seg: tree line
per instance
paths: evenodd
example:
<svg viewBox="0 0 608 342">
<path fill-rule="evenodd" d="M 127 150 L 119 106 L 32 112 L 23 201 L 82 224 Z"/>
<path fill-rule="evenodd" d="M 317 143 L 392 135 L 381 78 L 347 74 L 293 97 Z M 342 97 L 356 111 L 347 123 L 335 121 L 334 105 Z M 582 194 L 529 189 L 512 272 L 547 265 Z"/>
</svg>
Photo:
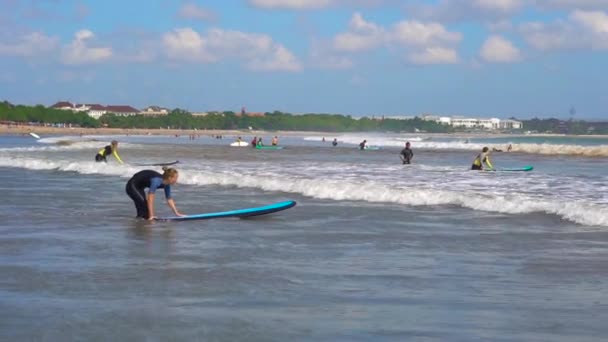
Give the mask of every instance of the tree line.
<svg viewBox="0 0 608 342">
<path fill-rule="evenodd" d="M 49 124 L 62 123 L 82 127 L 136 128 L 155 129 L 163 128 L 178 129 L 229 129 L 238 130 L 251 128 L 261 130 L 284 130 L 346 132 L 376 131 L 381 132 L 415 132 L 446 133 L 464 130 L 417 118 L 405 120 L 363 117 L 358 120 L 348 115 L 330 114 L 291 114 L 278 111 L 268 112 L 263 116 L 254 116 L 238 115 L 232 111 L 212 112 L 205 116 L 194 116 L 184 109 L 176 108 L 167 115 L 161 116 L 136 115 L 130 116 L 122 116 L 111 113 L 105 114 L 98 121 L 84 112 L 76 112 L 49 108 L 42 105 L 31 106 L 17 105 L 5 101 L 0 103 L 0 121 L 9 122 Z M 536 118 L 523 121 L 524 130 L 542 133 L 592 134 L 608 134 L 608 123 Z"/>
</svg>

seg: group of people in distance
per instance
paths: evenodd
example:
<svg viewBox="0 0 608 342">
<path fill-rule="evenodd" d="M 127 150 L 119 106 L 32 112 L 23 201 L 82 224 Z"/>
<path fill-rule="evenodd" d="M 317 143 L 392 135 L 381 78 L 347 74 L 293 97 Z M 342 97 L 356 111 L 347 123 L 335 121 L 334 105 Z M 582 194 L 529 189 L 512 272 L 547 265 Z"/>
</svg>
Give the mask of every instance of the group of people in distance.
<svg viewBox="0 0 608 342">
<path fill-rule="evenodd" d="M 157 189 L 163 189 L 167 203 L 176 216 L 185 216 L 176 207 L 171 195 L 171 186 L 177 183 L 178 177 L 178 170 L 164 166 L 162 174 L 152 170 L 145 170 L 135 173 L 128 181 L 125 189 L 128 196 L 133 200 L 137 214 L 137 218 L 152 220 L 156 219 L 154 207 L 155 194 Z M 102 149 L 95 156 L 95 162 L 107 162 L 107 156 L 113 155 L 120 164 L 124 164 L 118 153 L 118 141 L 114 140 Z M 472 170 L 484 170 L 484 165 L 489 171 L 494 169 L 489 157 L 490 151 L 488 147 L 484 147 L 481 152 L 475 158 L 471 167 Z M 404 148 L 400 153 L 400 158 L 403 164 L 411 164 L 414 154 L 410 142 L 406 142 Z M 251 143 L 252 147 L 263 146 L 262 138 L 254 137 Z M 278 138 L 276 135 L 271 142 L 272 146 L 278 146 Z M 364 149 L 367 141 L 365 140 L 359 145 L 360 149 Z M 333 146 L 337 146 L 337 138 L 332 141 Z M 510 144 L 506 151 L 511 151 L 512 147 Z M 499 150 L 493 149 L 493 151 L 502 152 Z M 240 136 L 237 141 L 242 141 Z M 147 194 L 144 189 L 148 189 Z"/>
<path fill-rule="evenodd" d="M 251 142 L 251 146 L 255 148 L 255 147 L 260 146 L 264 146 L 262 139 L 262 137 L 259 137 L 259 139 L 256 135 Z M 276 136 L 274 136 L 271 141 L 271 145 L 274 146 L 278 146 L 279 142 L 278 137 Z M 237 141 L 241 141 L 239 136 L 239 140 Z"/>
</svg>

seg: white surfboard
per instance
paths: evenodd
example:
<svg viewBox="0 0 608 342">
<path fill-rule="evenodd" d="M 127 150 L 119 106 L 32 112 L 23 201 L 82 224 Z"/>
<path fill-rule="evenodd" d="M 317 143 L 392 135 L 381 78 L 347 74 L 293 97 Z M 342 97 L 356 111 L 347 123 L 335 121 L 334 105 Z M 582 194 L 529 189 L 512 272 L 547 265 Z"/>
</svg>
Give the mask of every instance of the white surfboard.
<svg viewBox="0 0 608 342">
<path fill-rule="evenodd" d="M 30 131 L 29 135 L 37 139 L 40 139 L 40 136 L 35 133 L 31 132 Z"/>
</svg>

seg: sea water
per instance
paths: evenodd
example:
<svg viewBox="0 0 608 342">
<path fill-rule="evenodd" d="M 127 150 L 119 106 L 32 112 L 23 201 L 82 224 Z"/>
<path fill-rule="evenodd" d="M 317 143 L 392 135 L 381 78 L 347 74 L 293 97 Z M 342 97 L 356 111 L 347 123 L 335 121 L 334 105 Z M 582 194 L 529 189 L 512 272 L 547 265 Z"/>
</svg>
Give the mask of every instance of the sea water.
<svg viewBox="0 0 608 342">
<path fill-rule="evenodd" d="M 552 137 L 476 137 L 429 135 L 367 134 L 338 134 L 338 147 L 330 146 L 334 136 L 280 136 L 281 151 L 228 146 L 235 138 L 127 136 L 44 137 L 40 140 L 20 137 L 0 137 L 0 294 L 0 340 L 14 341 L 35 340 L 263 340 L 365 341 L 369 340 L 478 341 L 603 341 L 608 334 L 604 319 L 608 316 L 608 202 L 608 139 Z M 178 160 L 179 180 L 172 193 L 180 211 L 189 214 L 245 208 L 292 199 L 299 205 L 286 211 L 255 219 L 226 219 L 184 222 L 147 222 L 135 220 L 135 208 L 123 190 L 129 177 L 143 168 L 134 164 L 166 162 Z M 484 145 L 505 151 L 510 143 L 513 151 L 491 153 L 492 162 L 498 169 L 534 165 L 533 172 L 470 172 L 471 161 Z M 120 140 L 119 152 L 126 164 L 121 166 L 110 156 L 107 164 L 94 162 L 94 154 L 113 139 Z M 413 165 L 401 165 L 398 154 L 405 141 L 411 141 L 414 152 Z M 360 152 L 355 146 L 364 139 L 381 150 Z M 157 196 L 156 210 L 159 215 L 171 215 L 161 196 Z"/>
</svg>

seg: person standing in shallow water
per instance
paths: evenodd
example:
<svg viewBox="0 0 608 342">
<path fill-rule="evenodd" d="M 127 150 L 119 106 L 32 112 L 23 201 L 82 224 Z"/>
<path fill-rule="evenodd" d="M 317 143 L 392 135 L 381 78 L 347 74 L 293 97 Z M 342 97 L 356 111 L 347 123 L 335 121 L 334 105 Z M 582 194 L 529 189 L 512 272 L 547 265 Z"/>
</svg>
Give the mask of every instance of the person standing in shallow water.
<svg viewBox="0 0 608 342">
<path fill-rule="evenodd" d="M 401 152 L 400 155 L 400 157 L 404 165 L 407 164 L 411 164 L 411 161 L 414 155 L 413 152 L 410 147 L 411 147 L 410 142 L 406 142 L 405 147 Z"/>
<path fill-rule="evenodd" d="M 132 176 L 127 183 L 125 189 L 127 194 L 133 201 L 135 205 L 137 213 L 137 218 L 141 218 L 149 220 L 155 219 L 155 212 L 154 207 L 155 193 L 157 189 L 164 189 L 165 196 L 168 206 L 172 209 L 176 216 L 186 216 L 177 210 L 175 203 L 171 195 L 171 186 L 177 183 L 178 177 L 178 171 L 173 168 L 163 167 L 164 174 L 161 174 L 153 170 L 145 170 L 138 172 Z M 144 192 L 147 187 L 148 193 Z"/>
<path fill-rule="evenodd" d="M 474 161 L 471 168 L 473 170 L 484 170 L 484 164 L 485 164 L 488 170 L 493 170 L 493 166 L 489 158 L 489 153 L 490 155 L 489 149 L 488 147 L 484 147 L 481 153 L 477 155 L 477 156 Z"/>
</svg>

